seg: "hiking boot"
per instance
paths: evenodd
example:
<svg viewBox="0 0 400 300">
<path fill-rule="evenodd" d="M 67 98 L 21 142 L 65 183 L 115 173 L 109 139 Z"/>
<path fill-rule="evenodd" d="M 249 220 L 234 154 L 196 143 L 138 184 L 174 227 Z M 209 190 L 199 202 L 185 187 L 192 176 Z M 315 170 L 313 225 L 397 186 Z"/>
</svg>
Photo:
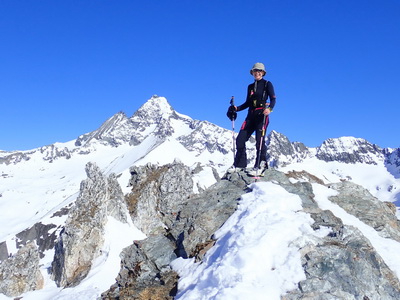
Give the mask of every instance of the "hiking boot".
<svg viewBox="0 0 400 300">
<path fill-rule="evenodd" d="M 266 161 L 262 161 L 259 168 L 255 167 L 248 171 L 248 175 L 252 177 L 263 177 L 265 173 L 265 172 L 268 168 Z"/>
<path fill-rule="evenodd" d="M 242 171 L 243 169 L 244 168 L 235 167 L 234 165 L 230 167 L 227 171 L 228 175 L 229 174 Z"/>
</svg>

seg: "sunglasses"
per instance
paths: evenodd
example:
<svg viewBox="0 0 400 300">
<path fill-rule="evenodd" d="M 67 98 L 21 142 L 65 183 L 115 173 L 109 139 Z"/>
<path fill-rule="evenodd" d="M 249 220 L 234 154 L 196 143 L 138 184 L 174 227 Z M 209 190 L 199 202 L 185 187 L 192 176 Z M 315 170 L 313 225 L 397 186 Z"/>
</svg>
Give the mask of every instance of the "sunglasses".
<svg viewBox="0 0 400 300">
<path fill-rule="evenodd" d="M 258 69 L 253 69 L 252 72 L 264 72 L 264 70 Z"/>
</svg>

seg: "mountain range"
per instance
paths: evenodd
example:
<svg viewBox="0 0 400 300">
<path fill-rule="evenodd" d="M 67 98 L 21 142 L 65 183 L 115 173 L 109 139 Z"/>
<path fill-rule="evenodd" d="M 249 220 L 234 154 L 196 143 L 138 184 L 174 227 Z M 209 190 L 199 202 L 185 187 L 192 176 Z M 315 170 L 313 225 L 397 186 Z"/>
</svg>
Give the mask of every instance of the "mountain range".
<svg viewBox="0 0 400 300">
<path fill-rule="evenodd" d="M 209 299 L 191 295 L 183 280 L 185 271 L 181 265 L 175 268 L 175 276 L 169 273 L 179 260 L 196 257 L 196 264 L 203 260 L 206 266 L 218 246 L 217 229 L 228 224 L 237 209 L 242 195 L 258 188 L 254 180 L 241 173 L 231 176 L 225 174 L 233 160 L 233 132 L 206 121 L 194 120 L 175 111 L 164 97 L 153 96 L 129 118 L 121 111 L 105 121 L 98 129 L 65 143 L 57 143 L 26 151 L 0 151 L 0 279 L 0 299 L 12 299 L 22 295 L 23 299 L 66 299 L 80 295 L 81 299 L 114 299 L 118 297 L 129 299 L 146 299 L 143 293 L 139 296 L 129 294 L 133 288 L 137 289 L 141 278 L 129 279 L 129 272 L 134 260 L 150 261 L 146 281 L 147 288 L 156 277 L 168 289 L 168 295 L 174 295 L 179 299 Z M 303 210 L 306 205 L 306 198 L 319 198 L 317 184 L 338 191 L 339 195 L 351 194 L 361 202 L 353 205 L 375 207 L 366 214 L 385 220 L 378 224 L 363 219 L 362 212 L 354 208 L 351 213 L 395 243 L 399 242 L 398 224 L 400 197 L 400 149 L 382 148 L 361 138 L 347 137 L 327 139 L 320 147 L 310 148 L 300 142 L 292 142 L 282 133 L 271 131 L 267 137 L 269 173 L 263 180 L 284 187 L 288 193 L 301 195 Z M 376 253 L 385 258 L 377 264 L 387 274 L 393 272 L 387 282 L 381 283 L 385 290 L 371 291 L 368 299 L 374 299 L 374 295 L 385 295 L 390 299 L 397 299 L 399 269 L 387 261 L 390 254 L 381 254 L 378 249 Z M 336 220 L 340 216 L 315 211 L 321 209 L 321 204 L 316 205 L 314 199 L 306 211 L 320 227 L 327 227 L 317 218 L 324 216 L 337 236 L 342 236 L 345 222 Z M 294 299 L 313 286 L 301 276 L 288 288 L 282 288 L 278 296 Z M 255 142 L 252 137 L 247 145 L 249 164 L 255 159 Z M 327 288 L 326 299 L 331 299 L 345 292 Z M 348 289 L 345 299 L 362 299 L 355 295 L 357 289 Z M 205 199 L 215 199 L 215 206 L 203 207 Z M 310 225 L 315 231 L 317 225 Z M 315 284 L 319 290 L 325 290 Z"/>
</svg>

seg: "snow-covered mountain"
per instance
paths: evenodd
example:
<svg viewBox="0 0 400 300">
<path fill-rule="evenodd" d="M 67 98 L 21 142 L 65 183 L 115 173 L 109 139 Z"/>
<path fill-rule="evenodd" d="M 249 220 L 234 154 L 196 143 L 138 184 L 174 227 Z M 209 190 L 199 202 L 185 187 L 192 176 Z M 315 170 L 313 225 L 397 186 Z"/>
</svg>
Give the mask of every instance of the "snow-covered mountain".
<svg viewBox="0 0 400 300">
<path fill-rule="evenodd" d="M 184 205 L 159 204 L 157 198 L 158 194 L 177 199 L 181 196 L 190 199 L 201 193 L 205 193 L 221 180 L 226 170 L 232 163 L 232 132 L 208 122 L 196 120 L 175 111 L 163 97 L 152 96 L 131 118 L 120 111 L 102 124 L 99 129 L 82 135 L 73 141 L 44 146 L 34 150 L 10 152 L 0 151 L 0 272 L 4 285 L 11 285 L 16 279 L 11 275 L 4 277 L 19 249 L 28 244 L 27 256 L 37 251 L 38 274 L 30 280 L 36 284 L 21 289 L 24 299 L 65 299 L 72 297 L 83 299 L 95 299 L 115 282 L 120 264 L 119 254 L 135 240 L 140 240 L 167 227 L 173 233 L 171 222 L 176 222 L 177 216 L 168 221 L 154 221 L 154 216 L 138 213 L 140 198 L 144 201 L 143 211 L 152 208 L 164 218 L 169 214 L 165 211 L 175 210 L 183 218 Z M 400 149 L 383 149 L 362 139 L 351 137 L 328 139 L 320 147 L 310 148 L 299 142 L 290 142 L 283 134 L 273 131 L 267 137 L 269 165 L 290 178 L 291 182 L 318 182 L 326 186 L 342 183 L 354 183 L 364 187 L 375 199 L 400 204 Z M 86 272 L 77 277 L 68 274 L 68 268 L 50 276 L 47 270 L 68 263 L 60 249 L 79 249 L 72 237 L 78 240 L 93 234 L 93 227 L 99 228 L 98 238 L 90 240 L 93 251 L 92 256 L 86 256 Z M 258 192 L 253 196 L 261 211 L 265 206 L 272 219 L 276 206 L 261 202 L 258 196 L 266 193 L 257 184 L 251 188 Z M 297 203 L 275 212 L 289 216 L 278 224 L 284 225 L 299 208 Z M 81 210 L 91 211 L 105 203 L 103 208 L 93 214 L 94 219 L 86 226 L 81 226 L 81 220 L 88 217 L 81 215 Z M 312 223 L 308 216 L 300 216 L 293 230 Z M 254 139 L 248 143 L 249 162 L 254 160 Z M 182 276 L 191 272 L 180 263 L 175 263 Z M 184 289 L 194 282 L 181 282 L 180 295 L 185 295 Z M 263 223 L 263 218 L 257 221 L 264 230 L 275 230 Z M 287 292 L 287 282 L 280 285 L 278 294 Z M 170 164 L 169 170 L 154 170 L 154 165 L 162 166 Z M 287 193 L 277 189 L 276 197 L 288 198 Z M 389 265 L 398 276 L 397 261 Z M 243 234 L 251 221 L 243 219 Z M 216 235 L 222 237 L 234 229 L 226 229 Z M 187 170 L 173 166 L 174 161 L 186 166 Z M 222 196 L 229 187 L 221 187 L 217 194 Z M 0 292 L 6 295 L 8 290 L 0 283 Z M 302 280 L 304 275 L 293 276 L 293 282 Z M 316 187 L 314 193 L 316 197 L 327 194 L 325 190 L 319 194 Z M 122 238 L 116 239 L 117 232 L 125 232 Z M 277 252 L 283 252 L 283 244 L 277 247 Z M 78 262 L 68 262 L 73 265 L 83 263 L 83 258 Z M 231 282 L 241 282 L 236 275 Z M 186 278 L 197 280 L 193 273 Z M 147 194 L 141 193 L 150 184 Z M 0 294 L 0 300 L 10 298 Z M 214 250 L 212 259 L 218 261 Z M 227 219 L 232 212 L 223 214 Z M 158 179 L 161 185 L 154 186 Z M 359 223 L 348 221 L 353 226 Z M 390 257 L 390 252 L 382 256 Z M 243 265 L 248 260 L 243 257 Z M 186 186 L 183 182 L 193 183 Z M 230 252 L 219 252 L 226 255 Z"/>
<path fill-rule="evenodd" d="M 268 158 L 271 166 L 285 172 L 293 170 L 300 171 L 304 170 L 321 178 L 327 183 L 348 180 L 364 186 L 375 196 L 382 201 L 390 201 L 400 205 L 400 188 L 399 184 L 400 172 L 400 154 L 399 149 L 382 148 L 363 139 L 352 137 L 331 138 L 323 142 L 321 146 L 314 148 L 310 148 L 299 142 L 290 142 L 287 137 L 282 134 L 272 131 L 269 135 L 267 140 L 268 148 Z"/>
<path fill-rule="evenodd" d="M 86 162 L 95 162 L 105 174 L 117 173 L 121 187 L 126 188 L 130 177 L 129 168 L 135 165 L 144 165 L 150 162 L 160 165 L 170 163 L 177 159 L 189 166 L 194 166 L 198 163 L 205 167 L 204 173 L 209 172 L 213 166 L 221 176 L 231 162 L 232 132 L 205 121 L 199 121 L 175 112 L 165 98 L 154 97 L 149 100 L 130 118 L 120 111 L 102 124 L 98 130 L 79 136 L 76 140 L 65 143 L 58 143 L 27 151 L 0 152 L 0 169 L 2 181 L 0 189 L 2 208 L 0 214 L 0 219 L 10 226 L 2 226 L 0 230 L 0 241 L 4 241 L 61 208 L 75 201 L 82 180 L 86 179 L 85 168 Z M 8 207 L 8 203 L 19 203 L 15 211 Z M 23 206 L 24 210 L 17 210 Z M 8 246 L 10 250 L 15 248 Z"/>
</svg>

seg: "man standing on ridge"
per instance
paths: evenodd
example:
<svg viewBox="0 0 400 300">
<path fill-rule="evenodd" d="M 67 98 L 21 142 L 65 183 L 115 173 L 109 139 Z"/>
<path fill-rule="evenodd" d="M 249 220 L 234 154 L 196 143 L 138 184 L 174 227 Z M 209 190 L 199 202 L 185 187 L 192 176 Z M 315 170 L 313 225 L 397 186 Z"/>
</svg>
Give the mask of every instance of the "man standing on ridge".
<svg viewBox="0 0 400 300">
<path fill-rule="evenodd" d="M 265 133 L 269 122 L 269 115 L 272 111 L 276 102 L 276 98 L 273 86 L 271 82 L 264 79 L 266 72 L 264 64 L 259 62 L 254 64 L 249 73 L 254 76 L 254 83 L 248 85 L 246 102 L 239 106 L 231 106 L 230 110 L 228 110 L 228 116 L 242 110 L 248 109 L 248 113 L 236 139 L 236 153 L 233 166 L 227 171 L 231 173 L 242 170 L 247 167 L 247 161 L 246 148 L 245 144 L 253 133 L 256 132 L 256 147 L 257 155 L 253 170 L 248 171 L 250 176 L 263 176 L 265 171 L 268 167 L 266 159 Z M 269 103 L 267 103 L 268 97 L 269 99 Z"/>
</svg>

